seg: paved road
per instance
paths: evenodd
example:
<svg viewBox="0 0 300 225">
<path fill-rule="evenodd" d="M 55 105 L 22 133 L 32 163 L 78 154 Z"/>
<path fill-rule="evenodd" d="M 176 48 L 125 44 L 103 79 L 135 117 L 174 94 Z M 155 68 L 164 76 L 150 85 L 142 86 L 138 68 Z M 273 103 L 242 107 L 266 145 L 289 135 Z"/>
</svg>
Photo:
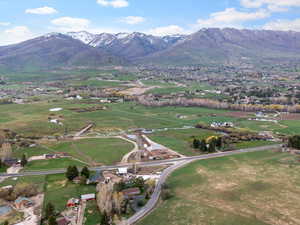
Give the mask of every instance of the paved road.
<svg viewBox="0 0 300 225">
<path fill-rule="evenodd" d="M 201 160 L 205 159 L 221 157 L 226 156 L 237 154 L 245 152 L 251 152 L 269 150 L 276 149 L 282 146 L 280 145 L 272 145 L 268 146 L 265 146 L 253 148 L 244 149 L 224 152 L 215 153 L 196 156 L 179 158 L 167 160 L 163 160 L 137 163 L 137 165 L 142 167 L 153 166 L 165 165 L 177 163 L 182 162 L 186 162 L 188 163 L 195 160 Z M 1 173 L 0 172 L 0 177 L 20 177 L 24 176 L 45 175 L 58 174 L 65 173 L 67 169 L 59 169 L 55 170 L 35 171 L 22 172 L 13 174 Z M 119 168 L 126 167 L 130 167 L 134 165 L 131 163 L 127 163 L 125 164 L 115 165 L 111 166 L 93 167 L 89 168 L 90 170 L 95 171 L 113 170 Z"/>
</svg>

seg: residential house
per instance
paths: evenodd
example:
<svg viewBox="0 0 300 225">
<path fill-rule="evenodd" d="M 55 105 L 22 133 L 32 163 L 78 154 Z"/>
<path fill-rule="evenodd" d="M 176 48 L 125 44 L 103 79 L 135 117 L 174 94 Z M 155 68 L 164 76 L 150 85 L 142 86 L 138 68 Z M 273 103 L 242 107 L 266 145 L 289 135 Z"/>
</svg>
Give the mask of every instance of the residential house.
<svg viewBox="0 0 300 225">
<path fill-rule="evenodd" d="M 25 197 L 19 197 L 15 200 L 14 204 L 17 209 L 21 209 L 28 208 L 34 205 L 33 201 L 32 201 L 29 199 Z"/>
<path fill-rule="evenodd" d="M 82 201 L 86 201 L 95 200 L 96 199 L 96 195 L 93 193 L 91 194 L 89 194 L 81 195 L 81 199 Z"/>
<path fill-rule="evenodd" d="M 12 207 L 11 207 L 7 205 L 4 205 L 0 206 L 0 217 L 3 217 L 8 215 L 13 212 L 13 211 Z"/>
<path fill-rule="evenodd" d="M 137 195 L 141 194 L 141 192 L 139 188 L 129 188 L 122 191 L 122 192 L 125 198 L 129 199 Z"/>
<path fill-rule="evenodd" d="M 67 203 L 67 207 L 74 207 L 78 205 L 79 203 L 79 199 L 78 199 L 73 198 L 69 199 Z"/>
</svg>

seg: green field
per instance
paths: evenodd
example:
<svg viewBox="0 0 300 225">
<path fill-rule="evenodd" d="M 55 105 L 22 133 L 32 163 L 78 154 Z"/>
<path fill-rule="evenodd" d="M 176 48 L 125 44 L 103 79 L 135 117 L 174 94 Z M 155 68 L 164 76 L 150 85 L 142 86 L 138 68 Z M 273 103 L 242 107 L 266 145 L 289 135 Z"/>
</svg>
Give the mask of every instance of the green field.
<svg viewBox="0 0 300 225">
<path fill-rule="evenodd" d="M 87 207 L 85 212 L 85 216 L 86 220 L 85 219 L 84 225 L 93 225 L 100 224 L 101 220 L 101 214 L 98 209 L 96 202 L 97 201 L 88 201 L 87 203 Z"/>
<path fill-rule="evenodd" d="M 70 198 L 80 198 L 81 195 L 85 194 L 96 193 L 96 187 L 93 185 L 84 185 L 74 184 L 67 181 L 64 174 L 60 174 L 62 175 L 50 175 L 46 176 L 45 185 L 45 194 L 44 205 L 45 207 L 48 202 L 51 202 L 55 207 L 58 211 L 60 211 L 64 210 L 67 202 Z"/>
<path fill-rule="evenodd" d="M 211 136 L 213 136 L 217 135 L 215 132 L 206 130 L 198 129 L 195 128 L 193 129 L 171 130 L 167 131 L 163 131 L 154 133 L 149 136 L 152 140 L 169 148 L 181 154 L 188 156 L 199 155 L 201 152 L 194 149 L 191 147 L 194 138 L 201 139 L 205 139 Z"/>
<path fill-rule="evenodd" d="M 155 210 L 138 224 L 141 225 L 150 225 L 154 224 L 165 225 L 184 225 L 188 224 L 199 225 L 260 225 L 283 224 L 297 225 L 300 221 L 300 217 L 299 213 L 300 207 L 299 203 L 300 199 L 300 173 L 299 175 L 300 164 L 293 155 L 268 151 L 262 152 L 250 153 L 233 156 L 202 161 L 198 161 L 174 172 L 167 182 L 174 196 L 171 199 L 161 202 Z"/>
<path fill-rule="evenodd" d="M 205 139 L 211 136 L 219 136 L 216 132 L 208 130 L 194 128 L 194 129 L 171 130 L 166 131 L 156 132 L 148 136 L 152 139 L 152 140 L 169 148 L 181 154 L 188 156 L 198 155 L 201 154 L 200 150 L 195 150 L 192 145 L 194 138 L 201 140 Z M 273 145 L 277 143 L 269 141 L 245 141 L 243 142 L 237 143 L 233 145 L 233 149 L 239 149 L 257 147 L 267 145 Z"/>
<path fill-rule="evenodd" d="M 24 154 L 29 158 L 32 156 L 40 156 L 46 154 L 50 154 L 62 152 L 68 153 L 71 157 L 69 158 L 52 159 L 31 161 L 26 165 L 25 170 L 29 171 L 32 170 L 59 169 L 66 168 L 70 165 L 75 165 L 81 167 L 87 165 L 93 166 L 105 164 L 106 165 L 111 165 L 120 162 L 123 156 L 129 152 L 134 148 L 133 144 L 119 138 L 91 138 L 87 139 L 83 139 L 74 141 L 69 141 L 61 142 L 57 144 L 50 143 L 43 146 L 39 146 L 31 148 L 22 148 L 14 150 L 14 156 L 20 158 Z"/>
<path fill-rule="evenodd" d="M 79 167 L 82 167 L 86 165 L 86 164 L 80 162 L 72 159 L 70 158 L 62 158 L 58 159 L 40 160 L 28 162 L 24 170 L 26 171 L 43 170 L 60 169 L 64 169 L 71 165 L 75 165 Z"/>
<path fill-rule="evenodd" d="M 36 103 L 20 105 L 14 104 L 0 106 L 0 129 L 10 128 L 16 132 L 27 136 L 62 135 L 66 132 L 73 134 L 88 124 L 92 122 L 96 125 L 94 129 L 99 132 L 106 133 L 113 131 L 127 130 L 134 128 L 145 128 L 149 129 L 158 128 L 169 128 L 182 127 L 186 125 L 194 125 L 198 123 L 202 123 L 209 124 L 213 122 L 232 122 L 238 127 L 254 131 L 263 131 L 267 130 L 289 134 L 295 134 L 300 132 L 300 126 L 299 121 L 282 121 L 277 124 L 269 122 L 250 121 L 246 119 L 228 116 L 230 111 L 226 110 L 219 110 L 196 107 L 147 107 L 131 102 L 111 104 L 88 104 L 81 101 L 67 101 L 59 99 L 55 102 L 51 101 L 44 101 Z M 105 110 L 90 112 L 80 113 L 70 110 L 73 108 L 89 108 L 101 105 L 109 107 Z M 63 125 L 58 125 L 48 122 L 48 117 L 60 117 Z M 58 112 L 49 112 L 50 108 L 63 108 L 63 110 Z"/>
<path fill-rule="evenodd" d="M 92 164 L 94 163 L 110 165 L 121 161 L 122 157 L 129 152 L 134 148 L 133 144 L 121 139 L 117 138 L 96 138 L 94 139 L 85 139 L 69 142 L 63 142 L 51 147 L 50 148 L 58 152 L 64 152 L 68 153 L 74 157 L 81 160 Z"/>
</svg>

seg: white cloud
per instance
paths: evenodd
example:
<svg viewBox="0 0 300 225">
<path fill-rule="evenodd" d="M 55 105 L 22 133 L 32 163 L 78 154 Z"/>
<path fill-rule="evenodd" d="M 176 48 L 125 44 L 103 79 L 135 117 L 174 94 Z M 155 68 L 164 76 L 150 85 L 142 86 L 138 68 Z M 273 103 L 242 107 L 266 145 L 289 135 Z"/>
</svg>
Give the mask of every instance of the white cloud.
<svg viewBox="0 0 300 225">
<path fill-rule="evenodd" d="M 107 7 L 120 8 L 127 7 L 129 6 L 129 2 L 126 0 L 97 0 L 97 3 L 103 6 Z"/>
<path fill-rule="evenodd" d="M 46 6 L 44 7 L 38 8 L 28 9 L 25 11 L 27 14 L 31 14 L 46 15 L 58 13 L 59 12 L 55 9 L 51 7 Z"/>
<path fill-rule="evenodd" d="M 122 18 L 121 17 L 120 22 L 132 25 L 139 24 L 145 22 L 145 18 L 144 17 L 134 16 L 130 16 L 126 17 Z"/>
<path fill-rule="evenodd" d="M 0 22 L 0 26 L 9 26 L 11 24 L 8 22 Z"/>
<path fill-rule="evenodd" d="M 270 13 L 267 11 L 262 9 L 254 12 L 246 12 L 238 11 L 234 8 L 228 8 L 223 11 L 210 14 L 209 18 L 207 19 L 198 19 L 196 27 L 200 28 L 207 27 L 236 27 L 240 28 L 244 22 L 262 19 L 266 18 L 270 16 Z"/>
<path fill-rule="evenodd" d="M 146 32 L 156 36 L 161 36 L 172 35 L 186 33 L 184 29 L 182 27 L 175 25 L 171 25 L 169 26 L 159 27 L 149 30 L 150 31 Z"/>
<path fill-rule="evenodd" d="M 85 30 L 89 28 L 90 22 L 88 19 L 79 18 L 67 17 L 60 17 L 62 18 L 58 18 L 51 21 L 52 24 L 55 25 L 58 30 L 62 32 L 75 31 L 80 31 Z"/>
<path fill-rule="evenodd" d="M 269 6 L 276 7 L 300 7 L 300 0 L 241 0 L 241 5 L 247 8 L 258 8 L 262 7 L 266 5 L 269 7 Z"/>
<path fill-rule="evenodd" d="M 270 22 L 264 25 L 263 28 L 269 30 L 273 30 L 290 31 L 300 31 L 300 17 L 299 19 L 291 20 L 278 20 Z"/>
<path fill-rule="evenodd" d="M 24 41 L 34 37 L 34 34 L 30 31 L 28 27 L 24 26 L 17 26 L 12 28 L 2 31 L 4 32 L 0 32 L 0 45 L 7 45 L 16 43 Z"/>
</svg>

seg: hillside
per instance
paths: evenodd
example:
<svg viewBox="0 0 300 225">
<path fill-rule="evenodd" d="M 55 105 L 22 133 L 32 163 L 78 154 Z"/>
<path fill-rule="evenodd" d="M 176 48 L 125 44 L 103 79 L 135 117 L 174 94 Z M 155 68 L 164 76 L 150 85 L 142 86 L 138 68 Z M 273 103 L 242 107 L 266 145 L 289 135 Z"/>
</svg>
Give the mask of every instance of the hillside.
<svg viewBox="0 0 300 225">
<path fill-rule="evenodd" d="M 182 42 L 176 44 L 165 50 L 140 59 L 139 63 L 151 63 L 183 65 L 208 64 L 228 64 L 239 65 L 245 63 L 255 64 L 262 63 L 279 63 L 296 61 L 300 59 L 300 33 L 294 32 L 288 32 L 257 30 L 218 29 L 203 29 L 198 32 L 189 36 Z"/>
<path fill-rule="evenodd" d="M 115 56 L 100 48 L 96 49 L 70 37 L 62 34 L 50 34 L 23 42 L 19 44 L 2 47 L 0 49 L 0 69 L 19 71 L 47 70 L 61 67 L 78 66 L 94 67 L 100 65 L 122 64 L 124 62 L 117 56 Z"/>
<path fill-rule="evenodd" d="M 105 65 L 138 65 L 142 64 L 175 65 L 183 66 L 188 65 L 230 65 L 237 66 L 246 64 L 257 65 L 288 63 L 297 63 L 300 58 L 300 32 L 291 32 L 255 30 L 219 29 L 203 29 L 191 35 L 181 35 L 158 37 L 141 33 L 97 34 L 91 34 L 87 32 L 74 32 L 63 34 L 58 33 L 46 35 L 14 45 L 0 47 L 0 69 L 20 71 L 47 70 L 55 68 L 80 66 L 89 67 L 95 67 Z"/>
</svg>

